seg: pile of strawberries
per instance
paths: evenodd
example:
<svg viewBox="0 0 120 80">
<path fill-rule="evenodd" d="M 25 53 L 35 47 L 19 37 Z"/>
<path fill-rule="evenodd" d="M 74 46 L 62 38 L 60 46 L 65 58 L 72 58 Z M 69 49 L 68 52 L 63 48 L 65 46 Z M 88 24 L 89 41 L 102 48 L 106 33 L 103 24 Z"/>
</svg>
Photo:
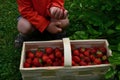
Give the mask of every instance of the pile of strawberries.
<svg viewBox="0 0 120 80">
<path fill-rule="evenodd" d="M 64 66 L 64 56 L 63 49 L 58 48 L 54 48 L 54 49 L 50 47 L 46 47 L 46 48 L 43 49 L 45 50 L 41 50 L 39 49 L 35 51 L 26 51 L 26 54 L 24 64 L 24 68 L 37 67 L 55 66 Z M 72 66 L 82 66 L 93 65 L 106 64 L 110 63 L 108 61 L 107 53 L 106 55 L 107 52 L 105 47 L 100 47 L 86 48 L 82 47 L 76 48 L 72 46 L 71 45 L 72 50 L 71 48 L 72 52 Z"/>
<path fill-rule="evenodd" d="M 39 49 L 35 51 L 26 51 L 26 55 L 24 64 L 24 68 L 35 67 L 39 67 L 54 66 L 63 66 L 64 64 L 64 57 L 63 50 L 59 48 L 56 48 L 54 49 L 50 47 L 47 47 L 43 50 L 41 50 Z"/>
<path fill-rule="evenodd" d="M 72 66 L 82 66 L 93 65 L 104 64 L 108 64 L 109 62 L 108 61 L 107 52 L 105 47 L 100 47 L 86 48 L 81 47 L 77 48 L 73 48 L 72 46 Z"/>
</svg>

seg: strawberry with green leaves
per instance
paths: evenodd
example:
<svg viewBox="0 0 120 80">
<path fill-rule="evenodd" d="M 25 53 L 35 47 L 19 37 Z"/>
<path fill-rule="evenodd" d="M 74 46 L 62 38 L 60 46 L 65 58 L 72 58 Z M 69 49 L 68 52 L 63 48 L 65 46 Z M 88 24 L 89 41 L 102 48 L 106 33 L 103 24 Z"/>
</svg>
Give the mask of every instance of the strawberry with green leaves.
<svg viewBox="0 0 120 80">
<path fill-rule="evenodd" d="M 36 51 L 35 55 L 37 58 L 41 58 L 43 56 L 43 52 L 41 51 Z"/>
<path fill-rule="evenodd" d="M 41 66 L 41 62 L 39 58 L 34 58 L 32 62 L 32 66 L 33 65 L 37 67 L 40 67 Z"/>
</svg>

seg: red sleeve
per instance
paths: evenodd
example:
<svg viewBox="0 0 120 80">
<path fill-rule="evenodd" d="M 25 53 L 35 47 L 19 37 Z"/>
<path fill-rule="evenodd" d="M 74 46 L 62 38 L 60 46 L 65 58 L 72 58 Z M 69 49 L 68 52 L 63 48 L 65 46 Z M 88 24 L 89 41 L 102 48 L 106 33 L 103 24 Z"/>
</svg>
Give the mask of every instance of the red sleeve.
<svg viewBox="0 0 120 80">
<path fill-rule="evenodd" d="M 38 13 L 37 12 L 33 10 L 32 5 L 32 4 L 31 0 L 17 0 L 18 5 L 18 9 L 20 13 L 22 16 L 23 17 L 25 18 L 33 25 L 41 32 L 43 32 L 50 22 L 45 18 L 42 16 L 38 15 Z"/>
<path fill-rule="evenodd" d="M 62 9 L 64 9 L 64 0 L 51 0 L 51 4 L 50 2 L 48 6 L 47 5 L 48 10 L 47 8 L 47 13 L 50 17 L 51 15 L 49 11 L 50 7 L 58 7 Z"/>
<path fill-rule="evenodd" d="M 64 0 L 52 0 L 52 5 L 50 6 L 54 6 L 64 9 Z"/>
</svg>

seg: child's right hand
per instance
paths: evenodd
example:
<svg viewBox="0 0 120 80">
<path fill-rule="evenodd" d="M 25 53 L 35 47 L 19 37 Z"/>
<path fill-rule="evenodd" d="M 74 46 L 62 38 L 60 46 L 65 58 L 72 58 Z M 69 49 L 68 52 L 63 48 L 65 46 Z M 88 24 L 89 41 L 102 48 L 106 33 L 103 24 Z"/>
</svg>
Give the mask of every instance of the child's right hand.
<svg viewBox="0 0 120 80">
<path fill-rule="evenodd" d="M 52 17 L 52 18 L 57 19 L 65 19 L 68 15 L 68 11 L 67 10 L 61 9 L 57 7 L 51 7 L 50 9 L 50 13 Z"/>
<path fill-rule="evenodd" d="M 62 32 L 62 28 L 59 26 L 61 26 L 61 22 L 55 21 L 51 21 L 47 28 L 45 29 L 52 34 L 56 34 L 60 32 Z"/>
</svg>

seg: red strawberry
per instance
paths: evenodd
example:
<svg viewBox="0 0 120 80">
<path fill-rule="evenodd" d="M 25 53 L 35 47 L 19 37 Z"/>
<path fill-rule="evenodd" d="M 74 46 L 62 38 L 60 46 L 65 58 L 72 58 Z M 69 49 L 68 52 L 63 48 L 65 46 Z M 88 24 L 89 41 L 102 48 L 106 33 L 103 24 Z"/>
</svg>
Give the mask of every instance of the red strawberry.
<svg viewBox="0 0 120 80">
<path fill-rule="evenodd" d="M 84 59 L 86 62 L 90 62 L 91 61 L 89 57 L 84 57 Z"/>
<path fill-rule="evenodd" d="M 91 48 L 87 48 L 84 50 L 89 51 L 91 50 Z"/>
<path fill-rule="evenodd" d="M 81 52 L 79 56 L 82 60 L 84 57 L 85 57 Z"/>
<path fill-rule="evenodd" d="M 73 56 L 73 61 L 76 61 L 74 62 L 79 63 L 80 62 L 80 58 L 77 56 Z"/>
<path fill-rule="evenodd" d="M 72 59 L 72 66 L 76 66 L 76 64 Z"/>
<path fill-rule="evenodd" d="M 51 54 L 53 50 L 54 49 L 50 47 L 46 47 L 45 50 L 45 51 L 47 54 Z"/>
<path fill-rule="evenodd" d="M 55 58 L 54 54 L 50 54 L 49 57 L 51 60 L 54 60 Z"/>
<path fill-rule="evenodd" d="M 62 51 L 58 48 L 55 48 L 54 50 L 55 52 L 60 51 Z"/>
<path fill-rule="evenodd" d="M 97 57 L 100 58 L 104 55 L 103 54 L 101 51 L 97 51 L 96 54 Z"/>
<path fill-rule="evenodd" d="M 35 56 L 39 58 L 41 58 L 43 54 L 43 52 L 41 51 L 36 51 L 36 52 Z"/>
<path fill-rule="evenodd" d="M 26 62 L 24 62 L 24 66 L 23 64 L 24 68 L 29 68 L 30 66 L 30 64 Z"/>
<path fill-rule="evenodd" d="M 24 61 L 30 64 L 32 63 L 32 59 L 30 58 L 28 58 Z"/>
<path fill-rule="evenodd" d="M 39 58 L 34 58 L 32 62 L 33 66 L 40 67 L 41 65 Z"/>
<path fill-rule="evenodd" d="M 104 47 L 100 47 L 98 48 L 102 53 L 106 53 L 106 48 Z"/>
<path fill-rule="evenodd" d="M 95 48 L 91 48 L 90 51 L 91 54 L 96 54 L 96 50 L 97 51 Z"/>
<path fill-rule="evenodd" d="M 61 58 L 62 56 L 62 52 L 58 51 L 56 51 L 55 54 L 56 57 Z"/>
<path fill-rule="evenodd" d="M 75 56 L 79 56 L 79 50 L 75 49 L 74 51 L 73 49 L 73 55 Z"/>
<path fill-rule="evenodd" d="M 85 56 L 89 56 L 90 55 L 89 51 L 86 51 L 83 53 Z"/>
<path fill-rule="evenodd" d="M 57 62 L 53 62 L 53 66 L 58 66 L 61 65 Z"/>
<path fill-rule="evenodd" d="M 53 64 L 52 63 L 51 59 L 47 59 L 46 63 L 49 65 Z"/>
<path fill-rule="evenodd" d="M 82 66 L 86 66 L 88 64 L 84 61 L 80 61 L 80 63 L 78 63 Z"/>
<path fill-rule="evenodd" d="M 95 60 L 95 56 L 91 55 L 90 56 L 91 61 L 94 61 Z"/>
<path fill-rule="evenodd" d="M 62 56 L 61 61 L 64 62 L 64 56 Z"/>
<path fill-rule="evenodd" d="M 61 66 L 64 66 L 64 63 L 61 63 Z"/>
<path fill-rule="evenodd" d="M 107 60 L 102 63 L 104 64 L 109 64 L 108 60 Z"/>
<path fill-rule="evenodd" d="M 90 62 L 88 62 L 88 65 L 92 65 L 92 63 Z"/>
<path fill-rule="evenodd" d="M 82 47 L 81 48 L 80 46 L 79 51 L 83 53 L 86 49 Z"/>
<path fill-rule="evenodd" d="M 29 52 L 27 56 L 29 58 L 33 59 L 34 57 L 34 53 L 30 52 Z"/>
<path fill-rule="evenodd" d="M 98 58 L 97 57 L 94 61 L 94 64 L 101 64 L 102 63 L 100 59 Z"/>
<path fill-rule="evenodd" d="M 45 63 L 49 58 L 48 56 L 44 54 L 42 57 L 42 59 Z"/>
</svg>

